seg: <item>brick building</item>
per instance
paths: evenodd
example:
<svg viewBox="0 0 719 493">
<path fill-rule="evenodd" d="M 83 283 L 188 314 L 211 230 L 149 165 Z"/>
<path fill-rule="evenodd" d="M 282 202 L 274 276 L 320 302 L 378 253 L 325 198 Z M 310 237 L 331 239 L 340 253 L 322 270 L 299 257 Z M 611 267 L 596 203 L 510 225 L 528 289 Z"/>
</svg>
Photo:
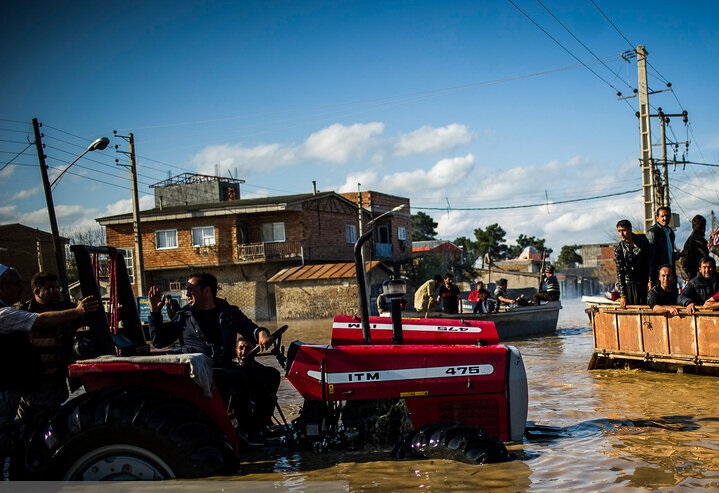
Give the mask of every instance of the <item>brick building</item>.
<svg viewBox="0 0 719 493">
<path fill-rule="evenodd" d="M 0 263 L 13 267 L 18 271 L 24 282 L 23 299 L 30 297 L 31 293 L 29 282 L 33 275 L 39 271 L 45 271 L 57 274 L 58 270 L 52 238 L 52 234 L 17 223 L 0 225 Z M 60 238 L 63 245 L 69 243 L 67 238 Z"/>
<path fill-rule="evenodd" d="M 155 284 L 164 292 L 181 295 L 189 273 L 193 271 L 208 271 L 216 276 L 220 285 L 220 296 L 238 306 L 249 316 L 259 321 L 276 318 L 275 286 L 266 281 L 283 268 L 318 263 L 350 262 L 354 260 L 353 247 L 360 230 L 357 194 L 340 195 L 334 192 L 321 192 L 273 197 L 240 199 L 239 180 L 202 175 L 184 174 L 154 185 L 155 208 L 140 213 L 145 281 L 146 286 Z M 394 267 L 408 259 L 411 246 L 409 199 L 367 191 L 362 204 L 362 224 L 366 228 L 369 221 L 400 204 L 405 204 L 405 210 L 379 219 L 365 260 L 379 259 Z M 132 213 L 96 219 L 106 229 L 107 244 L 125 250 L 134 290 L 137 295 L 137 280 L 133 277 L 137 269 Z"/>
</svg>

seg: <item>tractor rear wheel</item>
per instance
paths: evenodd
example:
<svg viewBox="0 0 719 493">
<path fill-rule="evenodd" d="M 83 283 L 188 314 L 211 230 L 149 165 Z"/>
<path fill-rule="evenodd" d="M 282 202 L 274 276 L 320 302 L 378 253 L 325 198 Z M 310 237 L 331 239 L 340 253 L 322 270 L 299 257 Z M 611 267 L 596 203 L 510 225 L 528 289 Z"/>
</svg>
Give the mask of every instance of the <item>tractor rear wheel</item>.
<svg viewBox="0 0 719 493">
<path fill-rule="evenodd" d="M 198 408 L 168 395 L 147 390 L 114 388 L 84 395 L 66 404 L 44 429 L 38 430 L 31 441 L 30 453 L 39 458 L 47 479 L 78 480 L 147 480 L 203 477 L 234 472 L 238 465 L 237 456 L 224 434 Z"/>
</svg>

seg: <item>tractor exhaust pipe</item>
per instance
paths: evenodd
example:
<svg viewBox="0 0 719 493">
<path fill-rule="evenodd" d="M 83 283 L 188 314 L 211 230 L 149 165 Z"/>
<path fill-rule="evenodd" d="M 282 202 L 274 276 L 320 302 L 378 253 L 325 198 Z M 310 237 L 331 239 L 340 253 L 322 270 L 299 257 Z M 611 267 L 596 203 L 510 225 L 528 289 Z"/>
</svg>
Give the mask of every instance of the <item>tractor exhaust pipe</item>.
<svg viewBox="0 0 719 493">
<path fill-rule="evenodd" d="M 371 344 L 369 321 L 369 311 L 366 287 L 365 269 L 362 254 L 362 248 L 364 244 L 370 238 L 375 228 L 372 226 L 363 234 L 359 237 L 354 246 L 354 253 L 356 274 L 358 287 L 358 291 L 360 302 L 360 312 L 364 344 Z"/>
<path fill-rule="evenodd" d="M 366 283 L 365 268 L 362 253 L 362 248 L 372 235 L 374 231 L 374 223 L 381 218 L 387 215 L 402 210 L 406 204 L 401 204 L 369 221 L 368 230 L 358 238 L 354 246 L 354 253 L 356 274 L 360 301 L 360 312 L 364 343 L 369 345 L 371 342 L 369 322 L 369 312 Z M 399 337 L 401 338 L 401 327 Z M 400 326 L 401 324 L 401 316 L 400 318 Z"/>
</svg>

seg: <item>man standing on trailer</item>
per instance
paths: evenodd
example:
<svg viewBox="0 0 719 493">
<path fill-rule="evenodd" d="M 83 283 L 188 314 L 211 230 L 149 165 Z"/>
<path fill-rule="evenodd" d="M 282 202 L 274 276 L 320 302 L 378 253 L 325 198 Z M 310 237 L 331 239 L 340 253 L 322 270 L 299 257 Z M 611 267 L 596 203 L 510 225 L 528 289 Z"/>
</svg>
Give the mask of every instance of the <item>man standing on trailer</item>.
<svg viewBox="0 0 719 493">
<path fill-rule="evenodd" d="M 662 206 L 657 209 L 656 214 L 656 223 L 647 231 L 646 236 L 651 248 L 650 265 L 650 273 L 652 285 L 658 285 L 659 266 L 668 265 L 674 269 L 678 254 L 675 247 L 675 233 L 669 226 L 671 218 L 671 209 L 667 206 Z"/>
<path fill-rule="evenodd" d="M 619 290 L 619 296 L 620 308 L 624 309 L 628 305 L 645 305 L 647 300 L 647 294 L 650 277 L 650 265 L 651 247 L 643 234 L 633 234 L 631 222 L 624 218 L 617 223 L 617 229 L 620 240 L 618 244 L 614 247 L 615 261 L 617 272 L 617 286 Z"/>
</svg>

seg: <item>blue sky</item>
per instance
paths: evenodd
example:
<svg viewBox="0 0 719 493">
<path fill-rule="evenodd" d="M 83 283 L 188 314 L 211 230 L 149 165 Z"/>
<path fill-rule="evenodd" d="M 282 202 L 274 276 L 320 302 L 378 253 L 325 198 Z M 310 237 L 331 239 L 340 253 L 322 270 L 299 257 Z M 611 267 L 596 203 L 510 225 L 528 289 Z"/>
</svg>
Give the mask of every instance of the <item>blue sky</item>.
<svg viewBox="0 0 719 493">
<path fill-rule="evenodd" d="M 135 135 L 142 209 L 153 207 L 152 184 L 184 172 L 231 175 L 247 181 L 241 188 L 243 198 L 310 192 L 314 180 L 319 190 L 352 191 L 370 189 L 411 198 L 412 212 L 424 211 L 436 218 L 440 238 L 473 237 L 473 229 L 498 222 L 512 243 L 519 233 L 544 238 L 557 255 L 562 245 L 615 241 L 615 222 L 625 217 L 640 225 L 643 211 L 639 192 L 589 200 L 594 197 L 640 189 L 637 99 L 618 100 L 617 91 L 629 96 L 637 85 L 636 59 L 623 60 L 619 54 L 642 44 L 648 49 L 650 89 L 661 90 L 671 81 L 673 91 L 652 95 L 649 103 L 670 113 L 689 112 L 690 126 L 672 117 L 668 137 L 675 142 L 691 141 L 688 151 L 678 150 L 691 161 L 716 165 L 719 159 L 719 97 L 716 90 L 719 61 L 719 3 L 707 0 L 679 4 L 665 1 L 552 0 L 404 1 L 123 2 L 112 5 L 86 1 L 30 2 L 3 3 L 0 18 L 2 89 L 0 93 L 0 223 L 18 222 L 49 231 L 31 125 L 33 116 L 42 122 L 47 158 L 53 177 L 98 137 L 107 136 L 125 152 L 128 143 L 112 133 Z M 61 233 L 67 234 L 96 227 L 95 218 L 131 210 L 130 179 L 125 155 L 111 148 L 87 154 L 59 181 L 53 192 Z M 681 215 L 678 244 L 689 235 L 692 215 L 719 211 L 718 167 L 691 165 L 669 169 L 673 209 Z M 652 119 L 653 142 L 659 143 L 659 124 Z"/>
</svg>

